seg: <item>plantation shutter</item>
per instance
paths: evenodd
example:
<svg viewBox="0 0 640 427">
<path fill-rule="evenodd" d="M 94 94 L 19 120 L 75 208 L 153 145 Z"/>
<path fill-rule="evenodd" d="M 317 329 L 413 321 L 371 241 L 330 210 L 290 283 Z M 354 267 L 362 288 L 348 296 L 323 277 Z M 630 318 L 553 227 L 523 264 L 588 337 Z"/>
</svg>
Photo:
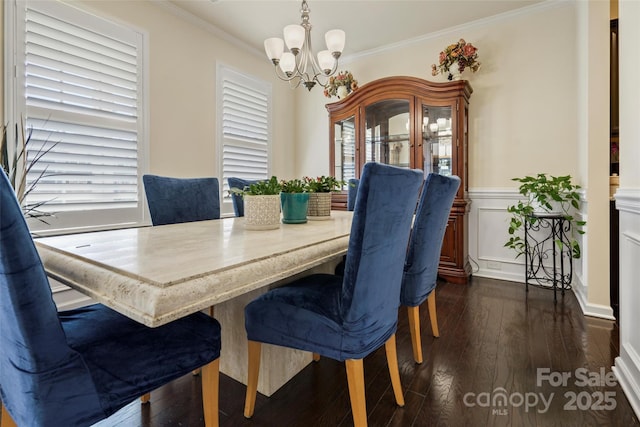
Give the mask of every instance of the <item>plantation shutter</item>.
<svg viewBox="0 0 640 427">
<path fill-rule="evenodd" d="M 250 79 L 243 75 L 228 69 L 221 68 L 222 80 L 222 169 L 223 193 L 225 200 L 229 202 L 227 178 L 232 177 L 237 177 L 251 180 L 268 178 L 269 168 L 270 118 L 270 93 L 266 84 Z"/>
<path fill-rule="evenodd" d="M 134 31 L 101 19 L 57 2 L 27 2 L 24 24 L 24 73 L 25 129 L 30 138 L 27 147 L 28 161 L 47 151 L 46 155 L 39 158 L 27 176 L 27 183 L 40 179 L 25 201 L 29 204 L 44 203 L 40 210 L 55 212 L 57 216 L 66 212 L 81 211 L 91 215 L 91 211 L 122 209 L 134 209 L 136 220 L 141 218 L 138 187 L 139 141 L 142 133 L 141 104 L 142 84 L 140 80 L 142 36 Z"/>
</svg>

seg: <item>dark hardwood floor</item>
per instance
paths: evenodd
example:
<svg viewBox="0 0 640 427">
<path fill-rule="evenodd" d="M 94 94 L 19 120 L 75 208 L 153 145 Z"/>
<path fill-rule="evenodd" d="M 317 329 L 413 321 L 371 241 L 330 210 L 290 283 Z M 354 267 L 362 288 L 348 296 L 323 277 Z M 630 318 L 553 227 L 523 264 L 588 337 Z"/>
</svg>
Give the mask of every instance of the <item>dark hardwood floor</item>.
<svg viewBox="0 0 640 427">
<path fill-rule="evenodd" d="M 583 316 L 573 293 L 569 292 L 554 305 L 552 291 L 531 287 L 528 296 L 522 284 L 473 277 L 468 286 L 442 283 L 437 289 L 437 305 L 441 338 L 432 338 L 425 302 L 421 312 L 425 361 L 420 366 L 413 362 L 405 308 L 400 310 L 397 344 L 401 376 L 406 404 L 402 409 L 395 405 L 383 347 L 364 360 L 368 418 L 370 426 L 631 426 L 640 424 L 610 369 L 619 350 L 617 326 L 612 322 Z M 220 384 L 220 426 L 239 426 L 352 426 L 352 420 L 344 364 L 323 357 L 319 362 L 311 364 L 270 398 L 259 395 L 254 417 L 249 421 L 242 416 L 245 386 L 223 375 Z M 151 403 L 143 405 L 135 401 L 98 426 L 203 426 L 200 377 L 188 375 L 152 393 Z"/>
</svg>

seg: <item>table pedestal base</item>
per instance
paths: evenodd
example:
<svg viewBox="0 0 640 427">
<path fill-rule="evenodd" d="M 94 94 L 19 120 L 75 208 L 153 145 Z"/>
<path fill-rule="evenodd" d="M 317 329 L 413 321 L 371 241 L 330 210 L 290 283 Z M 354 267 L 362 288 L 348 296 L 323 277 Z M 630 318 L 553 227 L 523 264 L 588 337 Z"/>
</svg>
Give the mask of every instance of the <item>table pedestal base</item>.
<svg viewBox="0 0 640 427">
<path fill-rule="evenodd" d="M 217 305 L 214 308 L 214 317 L 220 322 L 222 329 L 222 337 L 220 363 L 220 371 L 226 375 L 246 385 L 247 381 L 247 360 L 248 356 L 246 332 L 244 326 L 244 307 L 254 299 L 266 292 L 266 288 L 253 291 Z M 270 396 L 292 378 L 312 361 L 312 353 L 273 345 L 262 344 L 261 359 L 258 386 L 258 390 L 262 395 Z M 304 273 L 287 279 L 269 286 L 269 288 L 277 287 L 303 276 L 315 273 L 328 273 L 332 274 L 339 259 L 334 262 L 319 266 Z"/>
</svg>

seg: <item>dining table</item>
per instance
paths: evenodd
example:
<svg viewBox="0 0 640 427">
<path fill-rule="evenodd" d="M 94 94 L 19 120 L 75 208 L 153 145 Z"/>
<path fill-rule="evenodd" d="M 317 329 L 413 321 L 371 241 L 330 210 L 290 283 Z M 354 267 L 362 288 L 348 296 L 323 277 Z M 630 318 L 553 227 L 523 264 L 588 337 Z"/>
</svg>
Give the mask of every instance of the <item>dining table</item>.
<svg viewBox="0 0 640 427">
<path fill-rule="evenodd" d="M 34 238 L 47 275 L 134 320 L 151 327 L 156 327 L 198 311 L 209 310 L 222 326 L 221 372 L 246 384 L 247 372 L 247 342 L 244 327 L 244 307 L 256 297 L 276 286 L 280 286 L 298 277 L 316 272 L 331 273 L 347 250 L 353 212 L 333 211 L 328 219 L 300 224 L 281 224 L 278 229 L 255 231 L 244 228 L 244 217 L 238 217 L 156 226 L 149 226 Z M 312 355 L 307 352 L 273 346 L 264 346 L 258 391 L 269 396 L 312 361 Z"/>
</svg>

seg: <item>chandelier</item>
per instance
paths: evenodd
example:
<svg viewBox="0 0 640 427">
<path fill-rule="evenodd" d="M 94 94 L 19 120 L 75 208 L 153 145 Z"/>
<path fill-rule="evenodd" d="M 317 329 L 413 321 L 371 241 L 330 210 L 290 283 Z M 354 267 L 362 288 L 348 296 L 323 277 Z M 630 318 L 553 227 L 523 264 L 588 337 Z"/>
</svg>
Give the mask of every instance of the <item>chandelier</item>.
<svg viewBox="0 0 640 427">
<path fill-rule="evenodd" d="M 337 29 L 328 31 L 325 35 L 327 49 L 317 53 L 317 60 L 312 51 L 310 34 L 312 26 L 309 21 L 309 9 L 306 0 L 303 0 L 301 12 L 302 21 L 300 25 L 287 25 L 284 29 L 284 41 L 280 38 L 269 38 L 264 41 L 265 50 L 268 58 L 274 63 L 276 75 L 281 79 L 287 81 L 296 89 L 301 83 L 310 91 L 317 83 L 325 87 L 328 78 L 337 71 L 338 61 L 345 44 L 345 32 Z M 285 42 L 289 51 L 284 53 Z"/>
</svg>

